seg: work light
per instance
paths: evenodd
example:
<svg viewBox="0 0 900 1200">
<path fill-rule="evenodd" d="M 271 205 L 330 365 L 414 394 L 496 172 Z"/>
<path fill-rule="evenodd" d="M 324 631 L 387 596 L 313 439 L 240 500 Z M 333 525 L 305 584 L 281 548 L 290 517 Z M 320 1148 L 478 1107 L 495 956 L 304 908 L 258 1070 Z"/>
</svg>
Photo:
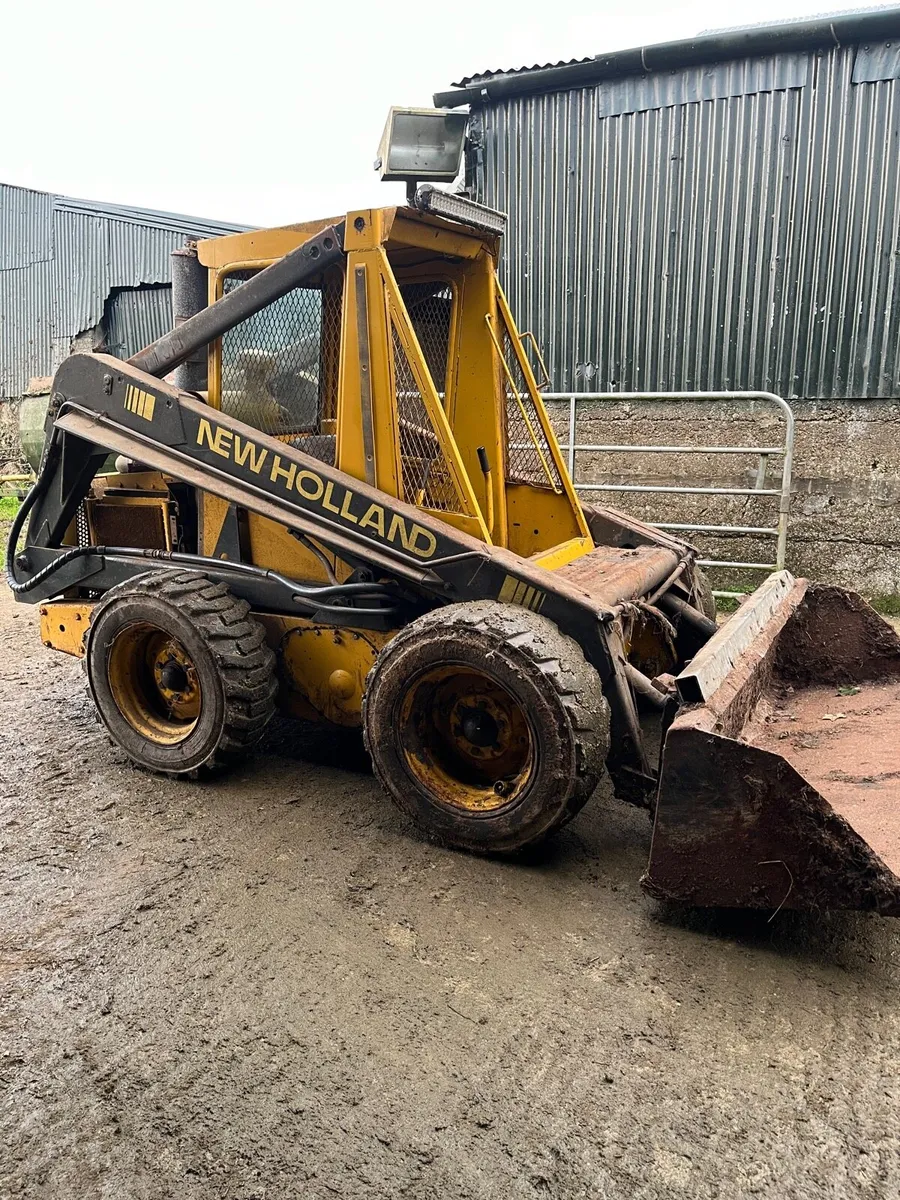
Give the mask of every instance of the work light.
<svg viewBox="0 0 900 1200">
<path fill-rule="evenodd" d="M 375 166 L 384 182 L 407 182 L 432 181 L 453 182 L 460 172 L 468 114 L 448 110 L 392 107 L 389 111 Z"/>
<path fill-rule="evenodd" d="M 414 204 L 417 209 L 461 223 L 481 231 L 497 235 L 503 234 L 507 221 L 507 214 L 472 200 L 465 196 L 443 191 L 429 184 L 425 184 L 418 188 L 415 194 Z"/>
</svg>

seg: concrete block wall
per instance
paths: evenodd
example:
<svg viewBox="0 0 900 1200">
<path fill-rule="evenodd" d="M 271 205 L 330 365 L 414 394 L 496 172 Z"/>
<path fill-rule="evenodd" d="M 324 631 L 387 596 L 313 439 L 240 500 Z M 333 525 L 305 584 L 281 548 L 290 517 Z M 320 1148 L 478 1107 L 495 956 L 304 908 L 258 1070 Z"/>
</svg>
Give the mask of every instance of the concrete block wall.
<svg viewBox="0 0 900 1200">
<path fill-rule="evenodd" d="M 836 583 L 880 599 L 900 597 L 900 401 L 815 401 L 792 401 L 795 423 L 795 449 L 787 566 L 796 573 Z M 628 403 L 579 401 L 576 441 L 595 444 L 778 445 L 783 439 L 783 423 L 775 408 L 761 403 L 669 401 Z M 755 483 L 758 458 L 717 455 L 584 454 L 577 455 L 576 481 L 749 487 Z M 776 499 L 625 493 L 582 493 L 584 499 L 621 507 L 647 519 L 756 526 L 775 526 L 777 513 Z M 767 562 L 774 558 L 774 540 L 744 536 L 716 537 L 700 533 L 683 535 L 700 547 L 705 557 Z M 763 573 L 712 572 L 718 586 L 750 585 L 761 580 Z M 568 409 L 564 402 L 548 402 L 553 422 L 562 443 L 568 439 Z M 770 458 L 766 487 L 779 487 L 781 459 Z"/>
</svg>

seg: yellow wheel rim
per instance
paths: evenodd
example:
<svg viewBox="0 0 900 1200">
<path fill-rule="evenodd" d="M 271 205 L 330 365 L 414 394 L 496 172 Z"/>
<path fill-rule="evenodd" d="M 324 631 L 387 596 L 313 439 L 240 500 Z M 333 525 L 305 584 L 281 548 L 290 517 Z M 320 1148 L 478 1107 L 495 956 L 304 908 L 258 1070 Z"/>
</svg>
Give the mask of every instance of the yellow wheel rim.
<svg viewBox="0 0 900 1200">
<path fill-rule="evenodd" d="M 200 714 L 202 699 L 200 683 L 195 664 L 177 639 L 152 624 L 140 622 L 125 627 L 116 637 L 110 649 L 107 662 L 107 673 L 110 689 L 118 709 L 136 732 L 158 745 L 174 745 L 184 740 L 196 726 Z"/>
<path fill-rule="evenodd" d="M 401 706 L 399 735 L 406 767 L 442 804 L 470 813 L 492 812 L 508 805 L 521 795 L 531 778 L 535 764 L 535 741 L 529 720 L 520 703 L 493 676 L 465 664 L 446 664 L 425 671 L 412 681 Z"/>
</svg>

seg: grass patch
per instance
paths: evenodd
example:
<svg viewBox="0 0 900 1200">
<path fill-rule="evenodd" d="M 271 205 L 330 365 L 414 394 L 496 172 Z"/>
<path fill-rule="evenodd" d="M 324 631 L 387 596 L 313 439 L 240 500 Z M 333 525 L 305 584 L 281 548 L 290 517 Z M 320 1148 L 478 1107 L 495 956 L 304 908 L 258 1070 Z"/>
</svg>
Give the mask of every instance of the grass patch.
<svg viewBox="0 0 900 1200">
<path fill-rule="evenodd" d="M 880 594 L 869 597 L 868 601 L 873 608 L 882 615 L 900 617 L 900 595 L 895 593 L 891 594 Z"/>
<path fill-rule="evenodd" d="M 20 508 L 21 502 L 18 497 L 12 496 L 0 496 L 0 521 L 11 521 L 15 516 Z"/>
<path fill-rule="evenodd" d="M 716 597 L 716 607 L 719 614 L 729 614 L 737 611 L 740 604 L 739 598 L 734 597 Z"/>
</svg>

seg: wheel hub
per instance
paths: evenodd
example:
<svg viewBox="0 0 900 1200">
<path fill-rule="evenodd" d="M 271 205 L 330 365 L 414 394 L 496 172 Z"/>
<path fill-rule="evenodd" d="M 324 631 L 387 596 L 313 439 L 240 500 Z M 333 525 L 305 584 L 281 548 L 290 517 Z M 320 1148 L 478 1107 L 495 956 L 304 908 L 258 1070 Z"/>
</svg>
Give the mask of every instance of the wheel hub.
<svg viewBox="0 0 900 1200">
<path fill-rule="evenodd" d="M 176 662 L 168 661 L 160 669 L 158 675 L 161 690 L 178 693 L 182 692 L 187 685 L 188 679 L 186 671 Z"/>
<path fill-rule="evenodd" d="M 160 745 L 170 745 L 184 740 L 196 726 L 201 706 L 201 691 L 197 669 L 182 644 L 163 630 L 147 623 L 136 623 L 121 630 L 110 648 L 107 668 L 110 687 L 119 710 L 137 732 Z"/>
<path fill-rule="evenodd" d="M 536 762 L 528 717 L 514 697 L 492 676 L 469 666 L 447 664 L 427 671 L 411 682 L 401 713 L 401 735 L 407 767 L 442 803 L 471 812 L 493 811 L 510 803 L 526 788 Z"/>
<path fill-rule="evenodd" d="M 458 733 L 476 748 L 484 748 L 496 745 L 499 733 L 499 726 L 489 712 L 478 708 L 463 708 Z"/>
</svg>

